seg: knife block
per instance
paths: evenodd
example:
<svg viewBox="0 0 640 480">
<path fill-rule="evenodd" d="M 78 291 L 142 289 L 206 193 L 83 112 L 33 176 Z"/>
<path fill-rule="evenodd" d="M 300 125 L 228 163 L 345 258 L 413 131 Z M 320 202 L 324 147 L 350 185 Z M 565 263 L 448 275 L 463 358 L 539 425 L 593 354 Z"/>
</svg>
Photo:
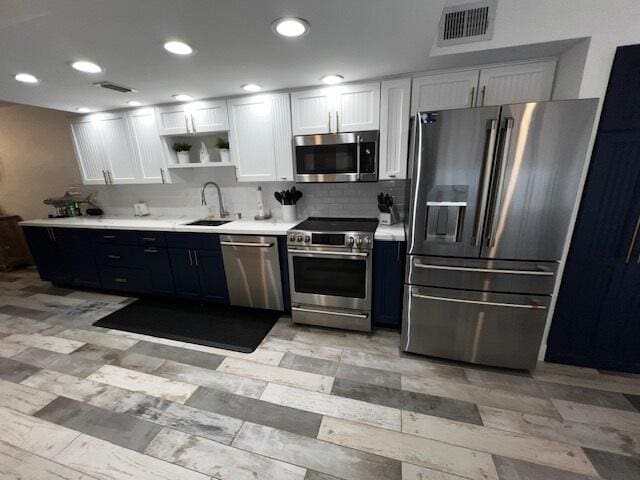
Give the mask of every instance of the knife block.
<svg viewBox="0 0 640 480">
<path fill-rule="evenodd" d="M 382 225 L 392 225 L 398 223 L 400 219 L 397 207 L 394 204 L 390 209 L 390 213 L 383 212 L 379 212 L 379 223 Z"/>
</svg>

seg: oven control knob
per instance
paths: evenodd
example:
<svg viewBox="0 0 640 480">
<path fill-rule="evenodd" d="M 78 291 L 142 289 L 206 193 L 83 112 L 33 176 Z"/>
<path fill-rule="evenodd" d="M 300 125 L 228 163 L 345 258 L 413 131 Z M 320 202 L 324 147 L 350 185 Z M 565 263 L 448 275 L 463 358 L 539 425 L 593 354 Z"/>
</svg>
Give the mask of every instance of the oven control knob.
<svg viewBox="0 0 640 480">
<path fill-rule="evenodd" d="M 371 242 L 371 241 L 370 237 L 366 237 L 365 236 L 364 241 L 365 246 L 370 246 Z"/>
<path fill-rule="evenodd" d="M 295 237 L 296 238 L 294 234 L 290 234 L 292 235 L 289 235 L 289 239 L 291 242 L 295 241 Z"/>
<path fill-rule="evenodd" d="M 297 235 L 297 240 L 298 242 L 302 242 L 303 238 L 302 235 Z"/>
<path fill-rule="evenodd" d="M 350 247 L 353 247 L 355 243 L 355 241 L 354 237 L 350 237 L 349 239 L 349 243 Z"/>
<path fill-rule="evenodd" d="M 356 242 L 358 246 L 362 246 L 363 241 L 362 237 L 358 237 Z"/>
<path fill-rule="evenodd" d="M 310 236 L 305 236 L 304 242 L 305 241 L 307 243 L 311 241 L 311 240 Z"/>
</svg>

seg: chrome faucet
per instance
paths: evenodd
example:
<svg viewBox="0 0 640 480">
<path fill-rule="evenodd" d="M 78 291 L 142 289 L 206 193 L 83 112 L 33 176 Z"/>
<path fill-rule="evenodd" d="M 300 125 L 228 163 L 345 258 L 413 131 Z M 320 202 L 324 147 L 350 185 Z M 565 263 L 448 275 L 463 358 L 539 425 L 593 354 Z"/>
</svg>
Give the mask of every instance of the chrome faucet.
<svg viewBox="0 0 640 480">
<path fill-rule="evenodd" d="M 219 205 L 219 210 L 220 218 L 225 218 L 230 214 L 224 210 L 223 200 L 220 188 L 216 183 L 212 181 L 207 181 L 203 186 L 201 192 L 201 201 L 203 206 L 206 206 L 207 204 L 205 193 L 206 187 L 210 185 L 214 186 L 217 189 Z"/>
</svg>

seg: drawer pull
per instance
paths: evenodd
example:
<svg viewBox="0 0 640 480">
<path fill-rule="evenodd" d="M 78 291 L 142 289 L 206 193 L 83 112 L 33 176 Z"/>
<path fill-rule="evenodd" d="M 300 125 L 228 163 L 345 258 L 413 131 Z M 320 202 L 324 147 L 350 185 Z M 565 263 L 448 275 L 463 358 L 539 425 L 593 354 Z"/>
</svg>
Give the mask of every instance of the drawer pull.
<svg viewBox="0 0 640 480">
<path fill-rule="evenodd" d="M 145 248 L 144 251 L 146 253 L 158 253 L 158 250 L 154 248 Z"/>
<path fill-rule="evenodd" d="M 121 259 L 121 256 L 119 255 L 113 255 L 111 254 L 107 256 L 109 257 L 107 258 L 117 260 Z"/>
<path fill-rule="evenodd" d="M 117 237 L 114 235 L 103 235 L 103 239 L 114 239 Z"/>
<path fill-rule="evenodd" d="M 461 303 L 483 305 L 504 307 L 520 308 L 542 310 L 546 310 L 546 306 L 542 305 L 524 304 L 515 304 L 500 302 L 479 301 L 463 299 L 451 298 L 420 294 L 411 292 L 411 296 L 415 298 L 447 302 L 456 303 Z"/>
<path fill-rule="evenodd" d="M 142 240 L 146 242 L 154 242 L 158 240 L 154 237 L 143 237 Z"/>
<path fill-rule="evenodd" d="M 115 282 L 120 283 L 127 283 L 129 279 L 125 278 L 118 277 L 114 279 Z"/>
<path fill-rule="evenodd" d="M 473 267 L 461 267 L 437 265 L 428 265 L 414 262 L 414 266 L 418 268 L 437 270 L 458 271 L 462 271 L 482 273 L 510 274 L 519 275 L 553 276 L 554 272 L 550 271 L 536 270 L 524 270 L 502 269 L 479 268 Z"/>
</svg>

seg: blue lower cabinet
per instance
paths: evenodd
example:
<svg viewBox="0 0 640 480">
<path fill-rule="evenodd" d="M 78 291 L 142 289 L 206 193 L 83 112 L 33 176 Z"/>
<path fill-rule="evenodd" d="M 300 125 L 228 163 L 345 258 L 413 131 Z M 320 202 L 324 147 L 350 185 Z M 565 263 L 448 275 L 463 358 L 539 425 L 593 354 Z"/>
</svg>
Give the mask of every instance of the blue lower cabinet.
<svg viewBox="0 0 640 480">
<path fill-rule="evenodd" d="M 166 248 L 150 247 L 138 247 L 140 250 L 140 257 L 143 268 L 147 274 L 149 281 L 149 293 L 161 295 L 175 295 L 175 290 L 169 253 Z"/>
<path fill-rule="evenodd" d="M 228 295 L 222 253 L 218 251 L 204 250 L 198 250 L 193 252 L 197 266 L 200 283 L 201 295 L 204 300 L 217 302 L 228 303 Z"/>
<path fill-rule="evenodd" d="M 282 286 L 283 300 L 284 312 L 290 312 L 291 308 L 291 300 L 289 282 L 288 254 L 287 247 L 287 239 L 285 235 L 284 237 L 278 237 L 278 244 L 280 264 L 280 269 Z"/>
<path fill-rule="evenodd" d="M 382 241 L 375 241 L 373 255 L 373 323 L 377 326 L 393 328 L 401 328 L 402 303 L 404 280 L 404 266 L 406 247 L 406 242 Z"/>
<path fill-rule="evenodd" d="M 181 297 L 188 298 L 200 298 L 201 295 L 199 275 L 198 271 L 193 260 L 193 254 L 191 250 L 180 249 L 176 248 L 169 248 L 169 255 L 175 289 L 176 294 Z"/>
<path fill-rule="evenodd" d="M 62 256 L 68 261 L 69 275 L 69 280 L 72 285 L 81 287 L 92 288 L 101 288 L 101 280 L 98 265 L 94 254 L 95 248 L 95 231 L 86 229 L 69 229 L 65 230 L 61 241 L 59 232 L 54 234 L 58 240 L 59 247 L 64 253 Z M 64 229 L 53 229 L 59 231 Z"/>
<path fill-rule="evenodd" d="M 62 254 L 61 250 L 56 242 L 52 228 L 44 227 L 25 227 L 23 230 L 33 258 L 37 266 L 40 276 L 44 280 L 56 283 L 68 283 L 70 278 L 69 266 Z"/>
<path fill-rule="evenodd" d="M 133 269 L 113 267 L 101 268 L 100 274 L 102 286 L 107 289 L 133 293 L 147 293 L 150 288 L 149 279 L 145 271 L 141 269 Z"/>
</svg>

